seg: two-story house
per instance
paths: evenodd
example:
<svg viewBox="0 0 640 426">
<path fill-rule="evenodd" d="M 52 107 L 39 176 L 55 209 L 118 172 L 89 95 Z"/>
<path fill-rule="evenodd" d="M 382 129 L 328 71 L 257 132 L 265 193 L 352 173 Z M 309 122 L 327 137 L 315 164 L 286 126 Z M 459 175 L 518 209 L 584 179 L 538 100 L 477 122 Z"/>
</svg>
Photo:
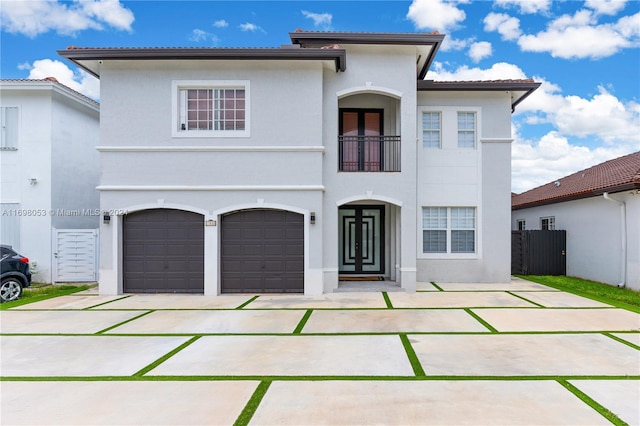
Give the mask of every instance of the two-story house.
<svg viewBox="0 0 640 426">
<path fill-rule="evenodd" d="M 393 281 L 407 291 L 415 291 L 416 282 L 508 282 L 510 278 L 510 176 L 511 111 L 540 85 L 531 80 L 476 82 L 438 82 L 423 80 L 445 36 L 437 34 L 358 33 L 297 31 L 290 34 L 291 44 L 275 48 L 69 48 L 58 53 L 101 79 L 101 208 L 105 213 L 101 226 L 100 291 L 103 295 L 127 292 L 261 293 L 294 292 L 312 295 L 335 291 L 342 276 Z"/>
<path fill-rule="evenodd" d="M 0 243 L 9 245 L 31 260 L 33 279 L 40 282 L 95 281 L 97 276 L 97 261 L 99 214 L 99 195 L 96 189 L 99 179 L 99 157 L 96 149 L 99 139 L 99 104 L 50 77 L 42 80 L 0 80 Z"/>
</svg>

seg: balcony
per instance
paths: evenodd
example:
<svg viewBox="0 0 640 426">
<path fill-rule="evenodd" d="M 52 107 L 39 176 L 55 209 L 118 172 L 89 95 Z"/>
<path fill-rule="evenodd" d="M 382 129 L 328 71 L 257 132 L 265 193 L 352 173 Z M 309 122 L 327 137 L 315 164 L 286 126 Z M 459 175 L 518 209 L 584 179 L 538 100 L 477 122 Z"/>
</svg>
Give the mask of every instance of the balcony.
<svg viewBox="0 0 640 426">
<path fill-rule="evenodd" d="M 401 136 L 366 136 L 362 135 L 346 136 L 338 136 L 339 150 L 339 159 L 338 170 L 341 172 L 401 172 Z"/>
</svg>

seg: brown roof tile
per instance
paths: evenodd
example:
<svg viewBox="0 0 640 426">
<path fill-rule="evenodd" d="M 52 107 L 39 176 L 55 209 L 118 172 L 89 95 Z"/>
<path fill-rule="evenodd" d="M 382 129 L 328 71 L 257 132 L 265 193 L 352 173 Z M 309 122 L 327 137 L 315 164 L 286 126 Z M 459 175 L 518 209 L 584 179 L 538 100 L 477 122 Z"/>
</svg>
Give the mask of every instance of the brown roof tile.
<svg viewBox="0 0 640 426">
<path fill-rule="evenodd" d="M 605 192 L 618 192 L 633 189 L 640 189 L 640 151 L 611 160 L 583 170 L 512 197 L 512 206 L 513 210 L 595 196 L 599 195 Z"/>
</svg>

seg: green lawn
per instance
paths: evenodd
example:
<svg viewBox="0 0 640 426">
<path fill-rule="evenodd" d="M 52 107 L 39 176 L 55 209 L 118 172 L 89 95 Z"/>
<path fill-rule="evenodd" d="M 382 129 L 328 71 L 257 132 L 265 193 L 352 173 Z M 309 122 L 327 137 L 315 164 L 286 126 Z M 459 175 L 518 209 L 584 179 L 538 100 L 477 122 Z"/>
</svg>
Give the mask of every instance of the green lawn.
<svg viewBox="0 0 640 426">
<path fill-rule="evenodd" d="M 5 310 L 14 307 L 51 298 L 70 294 L 90 288 L 95 285 L 57 285 L 38 283 L 32 283 L 31 286 L 23 290 L 21 297 L 17 300 L 0 304 L 0 310 Z"/>
<path fill-rule="evenodd" d="M 640 292 L 633 290 L 596 282 L 573 277 L 561 276 L 529 276 L 517 275 L 518 277 L 554 288 L 560 290 L 576 294 L 636 312 L 640 313 Z"/>
</svg>

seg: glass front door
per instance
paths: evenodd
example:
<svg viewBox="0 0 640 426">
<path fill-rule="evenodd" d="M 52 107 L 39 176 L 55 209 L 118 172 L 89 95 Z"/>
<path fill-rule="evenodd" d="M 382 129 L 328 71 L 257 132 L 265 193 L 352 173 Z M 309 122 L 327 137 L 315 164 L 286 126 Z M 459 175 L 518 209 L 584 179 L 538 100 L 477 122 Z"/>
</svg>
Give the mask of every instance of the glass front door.
<svg viewBox="0 0 640 426">
<path fill-rule="evenodd" d="M 339 213 L 339 273 L 365 274 L 379 274 L 384 273 L 384 206 L 359 206 L 340 206 Z"/>
</svg>

